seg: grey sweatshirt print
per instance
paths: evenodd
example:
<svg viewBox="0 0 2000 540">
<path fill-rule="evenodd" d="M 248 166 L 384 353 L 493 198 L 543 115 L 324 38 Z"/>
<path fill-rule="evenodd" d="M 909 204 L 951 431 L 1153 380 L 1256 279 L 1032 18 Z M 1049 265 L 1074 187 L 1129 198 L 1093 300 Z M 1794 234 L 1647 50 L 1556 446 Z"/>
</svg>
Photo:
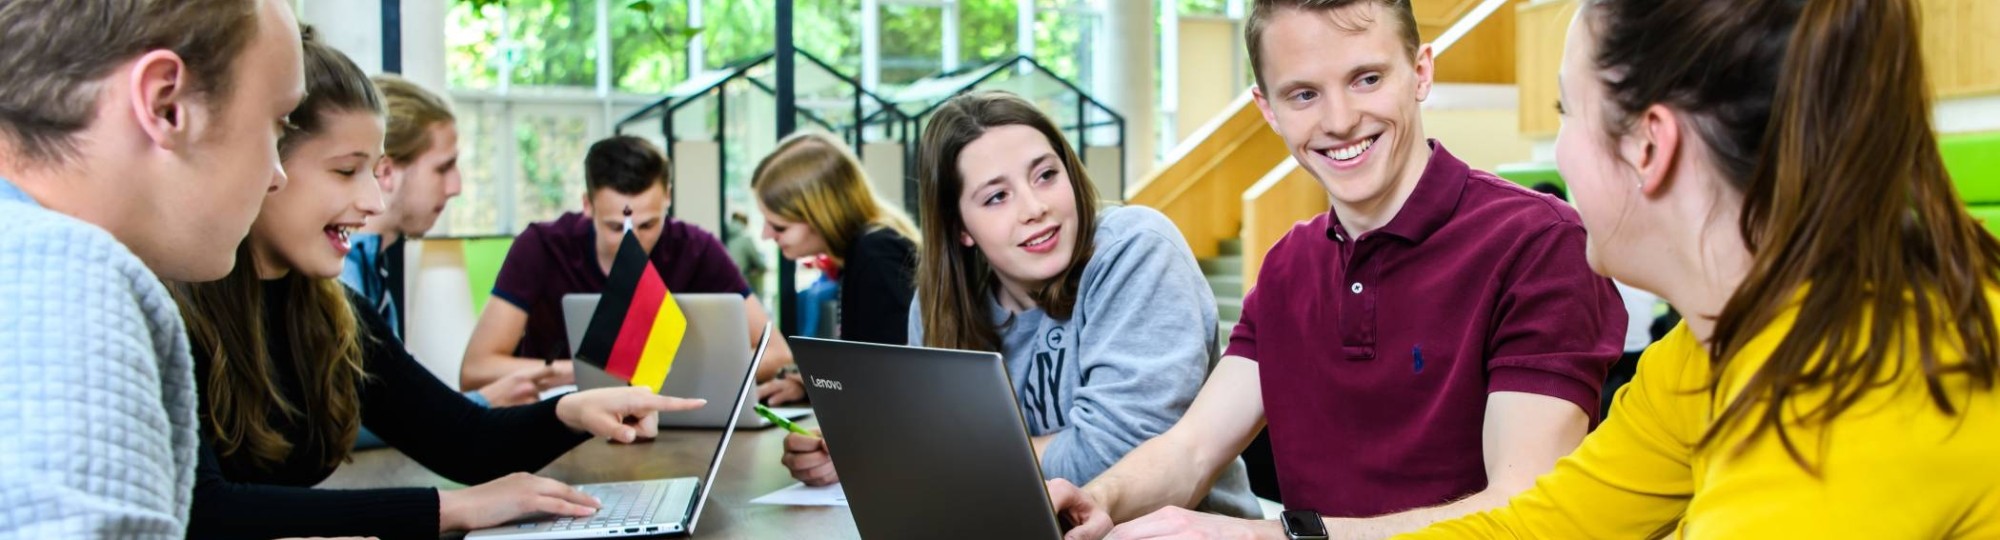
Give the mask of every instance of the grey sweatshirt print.
<svg viewBox="0 0 2000 540">
<path fill-rule="evenodd" d="M 1166 431 L 1187 411 L 1218 355 L 1217 316 L 1213 295 L 1181 234 L 1161 213 L 1146 207 L 1114 207 L 1098 213 L 1094 251 L 1085 269 L 1071 320 L 1057 320 L 1038 308 L 1010 315 L 996 300 L 989 300 L 989 313 L 1000 332 L 1004 359 L 1029 431 L 1034 436 L 1054 435 L 1040 457 L 1046 478 L 1065 478 L 1079 485 L 1089 482 L 1143 442 Z M 1250 491 L 1241 459 L 1225 465 L 1199 509 L 1241 517 L 1260 517 L 1262 512 Z M 921 298 L 913 302 L 909 320 L 911 344 L 922 345 Z"/>
</svg>

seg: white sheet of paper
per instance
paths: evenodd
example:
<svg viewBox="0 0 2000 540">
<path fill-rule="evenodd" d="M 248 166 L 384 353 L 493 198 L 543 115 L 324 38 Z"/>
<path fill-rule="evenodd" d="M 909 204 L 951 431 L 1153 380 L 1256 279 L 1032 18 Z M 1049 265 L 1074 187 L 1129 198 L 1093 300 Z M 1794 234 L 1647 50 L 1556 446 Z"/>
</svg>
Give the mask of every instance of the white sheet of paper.
<svg viewBox="0 0 2000 540">
<path fill-rule="evenodd" d="M 839 483 L 821 487 L 808 487 L 801 483 L 795 483 L 790 486 L 751 500 L 750 503 L 758 504 L 794 506 L 848 506 L 847 500 Z"/>
</svg>

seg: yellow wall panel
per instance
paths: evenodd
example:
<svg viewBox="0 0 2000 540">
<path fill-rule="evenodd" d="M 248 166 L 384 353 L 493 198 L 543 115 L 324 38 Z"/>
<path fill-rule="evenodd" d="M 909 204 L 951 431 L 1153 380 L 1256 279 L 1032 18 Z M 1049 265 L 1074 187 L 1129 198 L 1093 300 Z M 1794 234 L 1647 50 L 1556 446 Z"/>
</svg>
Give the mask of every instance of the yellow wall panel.
<svg viewBox="0 0 2000 540">
<path fill-rule="evenodd" d="M 1227 19 L 1183 17 L 1179 22 L 1179 43 L 1178 99 L 1176 114 L 1177 140 L 1185 140 L 1217 115 L 1222 114 L 1232 102 L 1249 84 L 1245 78 L 1236 75 L 1247 69 L 1246 53 L 1238 43 L 1240 32 L 1236 23 Z"/>
<path fill-rule="evenodd" d="M 1412 0 L 1412 12 L 1420 26 L 1446 26 L 1451 24 L 1478 5 L 1481 0 Z"/>
<path fill-rule="evenodd" d="M 1510 4 L 1493 13 L 1436 59 L 1436 81 L 1448 83 L 1514 84 L 1516 80 L 1517 44 L 1517 16 Z M 1434 41 L 1449 25 L 1420 25 L 1420 36 L 1426 42 Z"/>
<path fill-rule="evenodd" d="M 1519 130 L 1525 136 L 1553 136 L 1561 125 L 1554 106 L 1559 97 L 1557 76 L 1561 62 L 1564 37 L 1577 5 L 1576 0 L 1560 0 L 1541 4 L 1521 4 L 1517 11 L 1517 51 L 1516 78 L 1519 88 L 1520 101 Z"/>
<path fill-rule="evenodd" d="M 1940 98 L 2000 93 L 2000 60 L 1993 55 L 2000 52 L 2000 0 L 1924 0 L 1921 4 L 1923 18 L 1921 31 L 1927 70 L 1933 87 Z"/>
</svg>

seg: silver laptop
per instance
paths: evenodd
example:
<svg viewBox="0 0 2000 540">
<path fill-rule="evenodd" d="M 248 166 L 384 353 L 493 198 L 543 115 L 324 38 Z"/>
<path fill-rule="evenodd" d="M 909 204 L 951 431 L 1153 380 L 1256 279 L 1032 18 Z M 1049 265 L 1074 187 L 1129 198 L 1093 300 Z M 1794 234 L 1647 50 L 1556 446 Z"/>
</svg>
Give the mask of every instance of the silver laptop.
<svg viewBox="0 0 2000 540">
<path fill-rule="evenodd" d="M 593 516 L 550 518 L 514 523 L 471 532 L 465 538 L 502 538 L 510 540 L 557 539 L 674 535 L 692 534 L 710 492 L 732 435 L 736 410 L 730 410 L 726 424 L 706 475 L 700 478 L 693 477 L 579 485 L 574 487 L 600 500 L 602 508 Z M 751 396 L 757 361 L 761 357 L 772 332 L 767 323 L 755 354 L 743 362 L 732 364 L 737 371 L 736 379 L 730 386 L 738 396 Z M 743 407 L 743 399 L 711 400 L 711 407 L 726 403 L 737 410 Z"/>
<path fill-rule="evenodd" d="M 738 359 L 750 357 L 747 322 L 743 297 L 735 294 L 680 293 L 672 295 L 687 321 L 687 329 L 668 376 L 658 393 L 676 397 L 706 399 L 713 403 L 725 403 L 735 397 L 733 384 L 738 373 Z M 770 421 L 755 413 L 751 406 L 755 399 L 754 392 L 738 400 L 744 402 L 739 413 L 724 407 L 708 407 L 691 411 L 660 414 L 660 427 L 716 429 L 732 424 L 740 429 L 760 429 L 774 426 Z M 570 294 L 563 297 L 565 320 L 572 353 L 581 342 L 600 301 L 599 294 Z M 580 390 L 624 386 L 628 384 L 594 366 L 579 362 L 574 365 L 577 385 Z M 772 408 L 775 412 L 789 419 L 801 418 L 810 414 L 811 408 Z"/>
<path fill-rule="evenodd" d="M 840 480 L 861 538 L 931 538 L 1060 539 L 1062 528 L 1047 497 L 1043 477 L 1001 356 L 991 352 L 969 352 L 799 338 L 790 341 L 830 453 L 838 464 Z"/>
</svg>

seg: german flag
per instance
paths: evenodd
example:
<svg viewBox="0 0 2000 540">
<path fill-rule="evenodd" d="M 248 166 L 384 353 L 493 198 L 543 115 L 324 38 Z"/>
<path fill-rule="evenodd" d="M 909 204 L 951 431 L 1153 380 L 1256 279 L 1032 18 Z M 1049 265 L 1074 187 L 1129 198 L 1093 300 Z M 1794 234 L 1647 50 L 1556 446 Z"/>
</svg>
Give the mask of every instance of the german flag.
<svg viewBox="0 0 2000 540">
<path fill-rule="evenodd" d="M 686 331 L 686 319 L 635 235 L 628 216 L 624 235 L 611 267 L 605 289 L 574 359 L 600 368 L 610 374 L 631 384 L 659 390 L 668 374 Z"/>
</svg>

